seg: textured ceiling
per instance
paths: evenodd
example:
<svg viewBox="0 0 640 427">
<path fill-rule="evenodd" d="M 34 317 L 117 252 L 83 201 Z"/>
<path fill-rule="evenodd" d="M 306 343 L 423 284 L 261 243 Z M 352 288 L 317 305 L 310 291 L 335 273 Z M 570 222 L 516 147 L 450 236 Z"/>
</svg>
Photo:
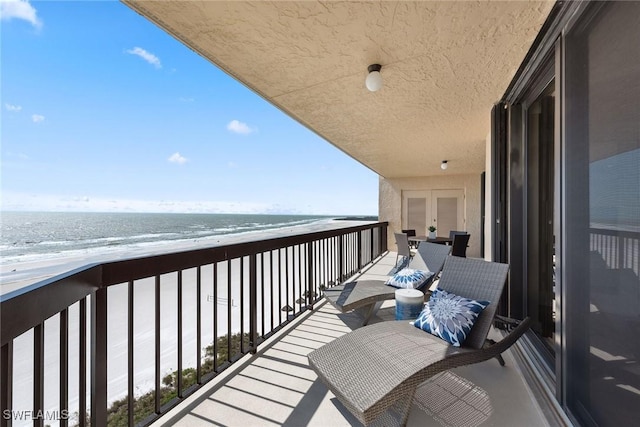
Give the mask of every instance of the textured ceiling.
<svg viewBox="0 0 640 427">
<path fill-rule="evenodd" d="M 286 1 L 281 2 L 124 0 L 125 3 L 261 95 L 276 106 L 354 158 L 384 177 L 407 177 L 440 174 L 440 160 L 449 159 L 448 173 L 478 173 L 485 169 L 485 141 L 490 129 L 490 108 L 500 99 L 553 5 L 550 1 L 471 2 L 391 1 L 344 2 Z M 368 64 L 381 63 L 384 87 L 376 93 L 369 92 L 364 85 Z"/>
</svg>

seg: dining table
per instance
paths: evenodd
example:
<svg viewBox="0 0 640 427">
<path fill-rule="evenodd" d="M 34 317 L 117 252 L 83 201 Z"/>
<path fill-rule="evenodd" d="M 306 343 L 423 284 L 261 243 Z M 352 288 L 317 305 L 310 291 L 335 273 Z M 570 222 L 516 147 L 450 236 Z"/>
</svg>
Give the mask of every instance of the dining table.
<svg viewBox="0 0 640 427">
<path fill-rule="evenodd" d="M 412 236 L 408 238 L 408 239 L 410 243 L 415 243 L 413 244 L 418 245 L 419 243 L 424 241 L 432 243 L 448 245 L 451 245 L 453 240 L 451 238 L 447 237 L 440 237 L 430 238 L 427 236 Z"/>
</svg>

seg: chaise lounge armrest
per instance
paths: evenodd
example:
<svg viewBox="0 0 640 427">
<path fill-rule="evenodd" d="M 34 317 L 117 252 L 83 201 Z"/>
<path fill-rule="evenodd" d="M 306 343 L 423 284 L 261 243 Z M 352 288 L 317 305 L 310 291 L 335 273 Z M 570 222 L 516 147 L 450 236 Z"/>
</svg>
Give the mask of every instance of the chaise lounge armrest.
<svg viewBox="0 0 640 427">
<path fill-rule="evenodd" d="M 495 326 L 500 329 L 507 330 L 509 330 L 517 326 L 521 321 L 516 319 L 510 318 L 500 315 L 495 315 L 494 320 Z"/>
<path fill-rule="evenodd" d="M 486 358 L 480 361 L 488 360 L 499 355 L 508 349 L 529 329 L 531 322 L 530 316 L 520 321 L 515 319 L 503 318 L 510 321 L 512 326 L 515 326 L 501 340 L 496 342 L 490 339 L 481 351 L 485 353 Z"/>
</svg>

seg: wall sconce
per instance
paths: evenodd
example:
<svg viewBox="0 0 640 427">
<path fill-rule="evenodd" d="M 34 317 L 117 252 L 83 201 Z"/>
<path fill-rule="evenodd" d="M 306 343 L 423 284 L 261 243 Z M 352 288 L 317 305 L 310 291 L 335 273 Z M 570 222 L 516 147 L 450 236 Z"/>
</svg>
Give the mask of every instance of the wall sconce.
<svg viewBox="0 0 640 427">
<path fill-rule="evenodd" d="M 373 92 L 377 91 L 382 88 L 383 83 L 381 73 L 380 75 L 381 65 L 379 64 L 373 64 L 368 66 L 368 71 L 369 73 L 366 78 L 365 82 L 366 86 L 369 91 Z"/>
<path fill-rule="evenodd" d="M 446 170 L 448 167 L 448 162 L 447 160 L 443 160 L 440 167 L 441 167 L 442 170 Z"/>
</svg>

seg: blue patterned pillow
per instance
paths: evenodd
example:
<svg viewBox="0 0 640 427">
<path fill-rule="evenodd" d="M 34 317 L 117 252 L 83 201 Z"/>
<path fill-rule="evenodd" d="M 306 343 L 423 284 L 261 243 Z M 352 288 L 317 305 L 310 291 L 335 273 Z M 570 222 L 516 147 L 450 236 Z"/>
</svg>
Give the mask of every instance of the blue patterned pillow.
<svg viewBox="0 0 640 427">
<path fill-rule="evenodd" d="M 484 308 L 491 303 L 488 301 L 478 301 L 461 297 L 437 288 L 414 323 L 415 326 L 444 340 L 456 347 L 460 347 L 469 334 L 478 317 Z"/>
<path fill-rule="evenodd" d="M 385 284 L 398 288 L 411 289 L 416 289 L 431 277 L 434 273 L 429 271 L 406 268 L 404 268 L 386 281 Z"/>
</svg>

